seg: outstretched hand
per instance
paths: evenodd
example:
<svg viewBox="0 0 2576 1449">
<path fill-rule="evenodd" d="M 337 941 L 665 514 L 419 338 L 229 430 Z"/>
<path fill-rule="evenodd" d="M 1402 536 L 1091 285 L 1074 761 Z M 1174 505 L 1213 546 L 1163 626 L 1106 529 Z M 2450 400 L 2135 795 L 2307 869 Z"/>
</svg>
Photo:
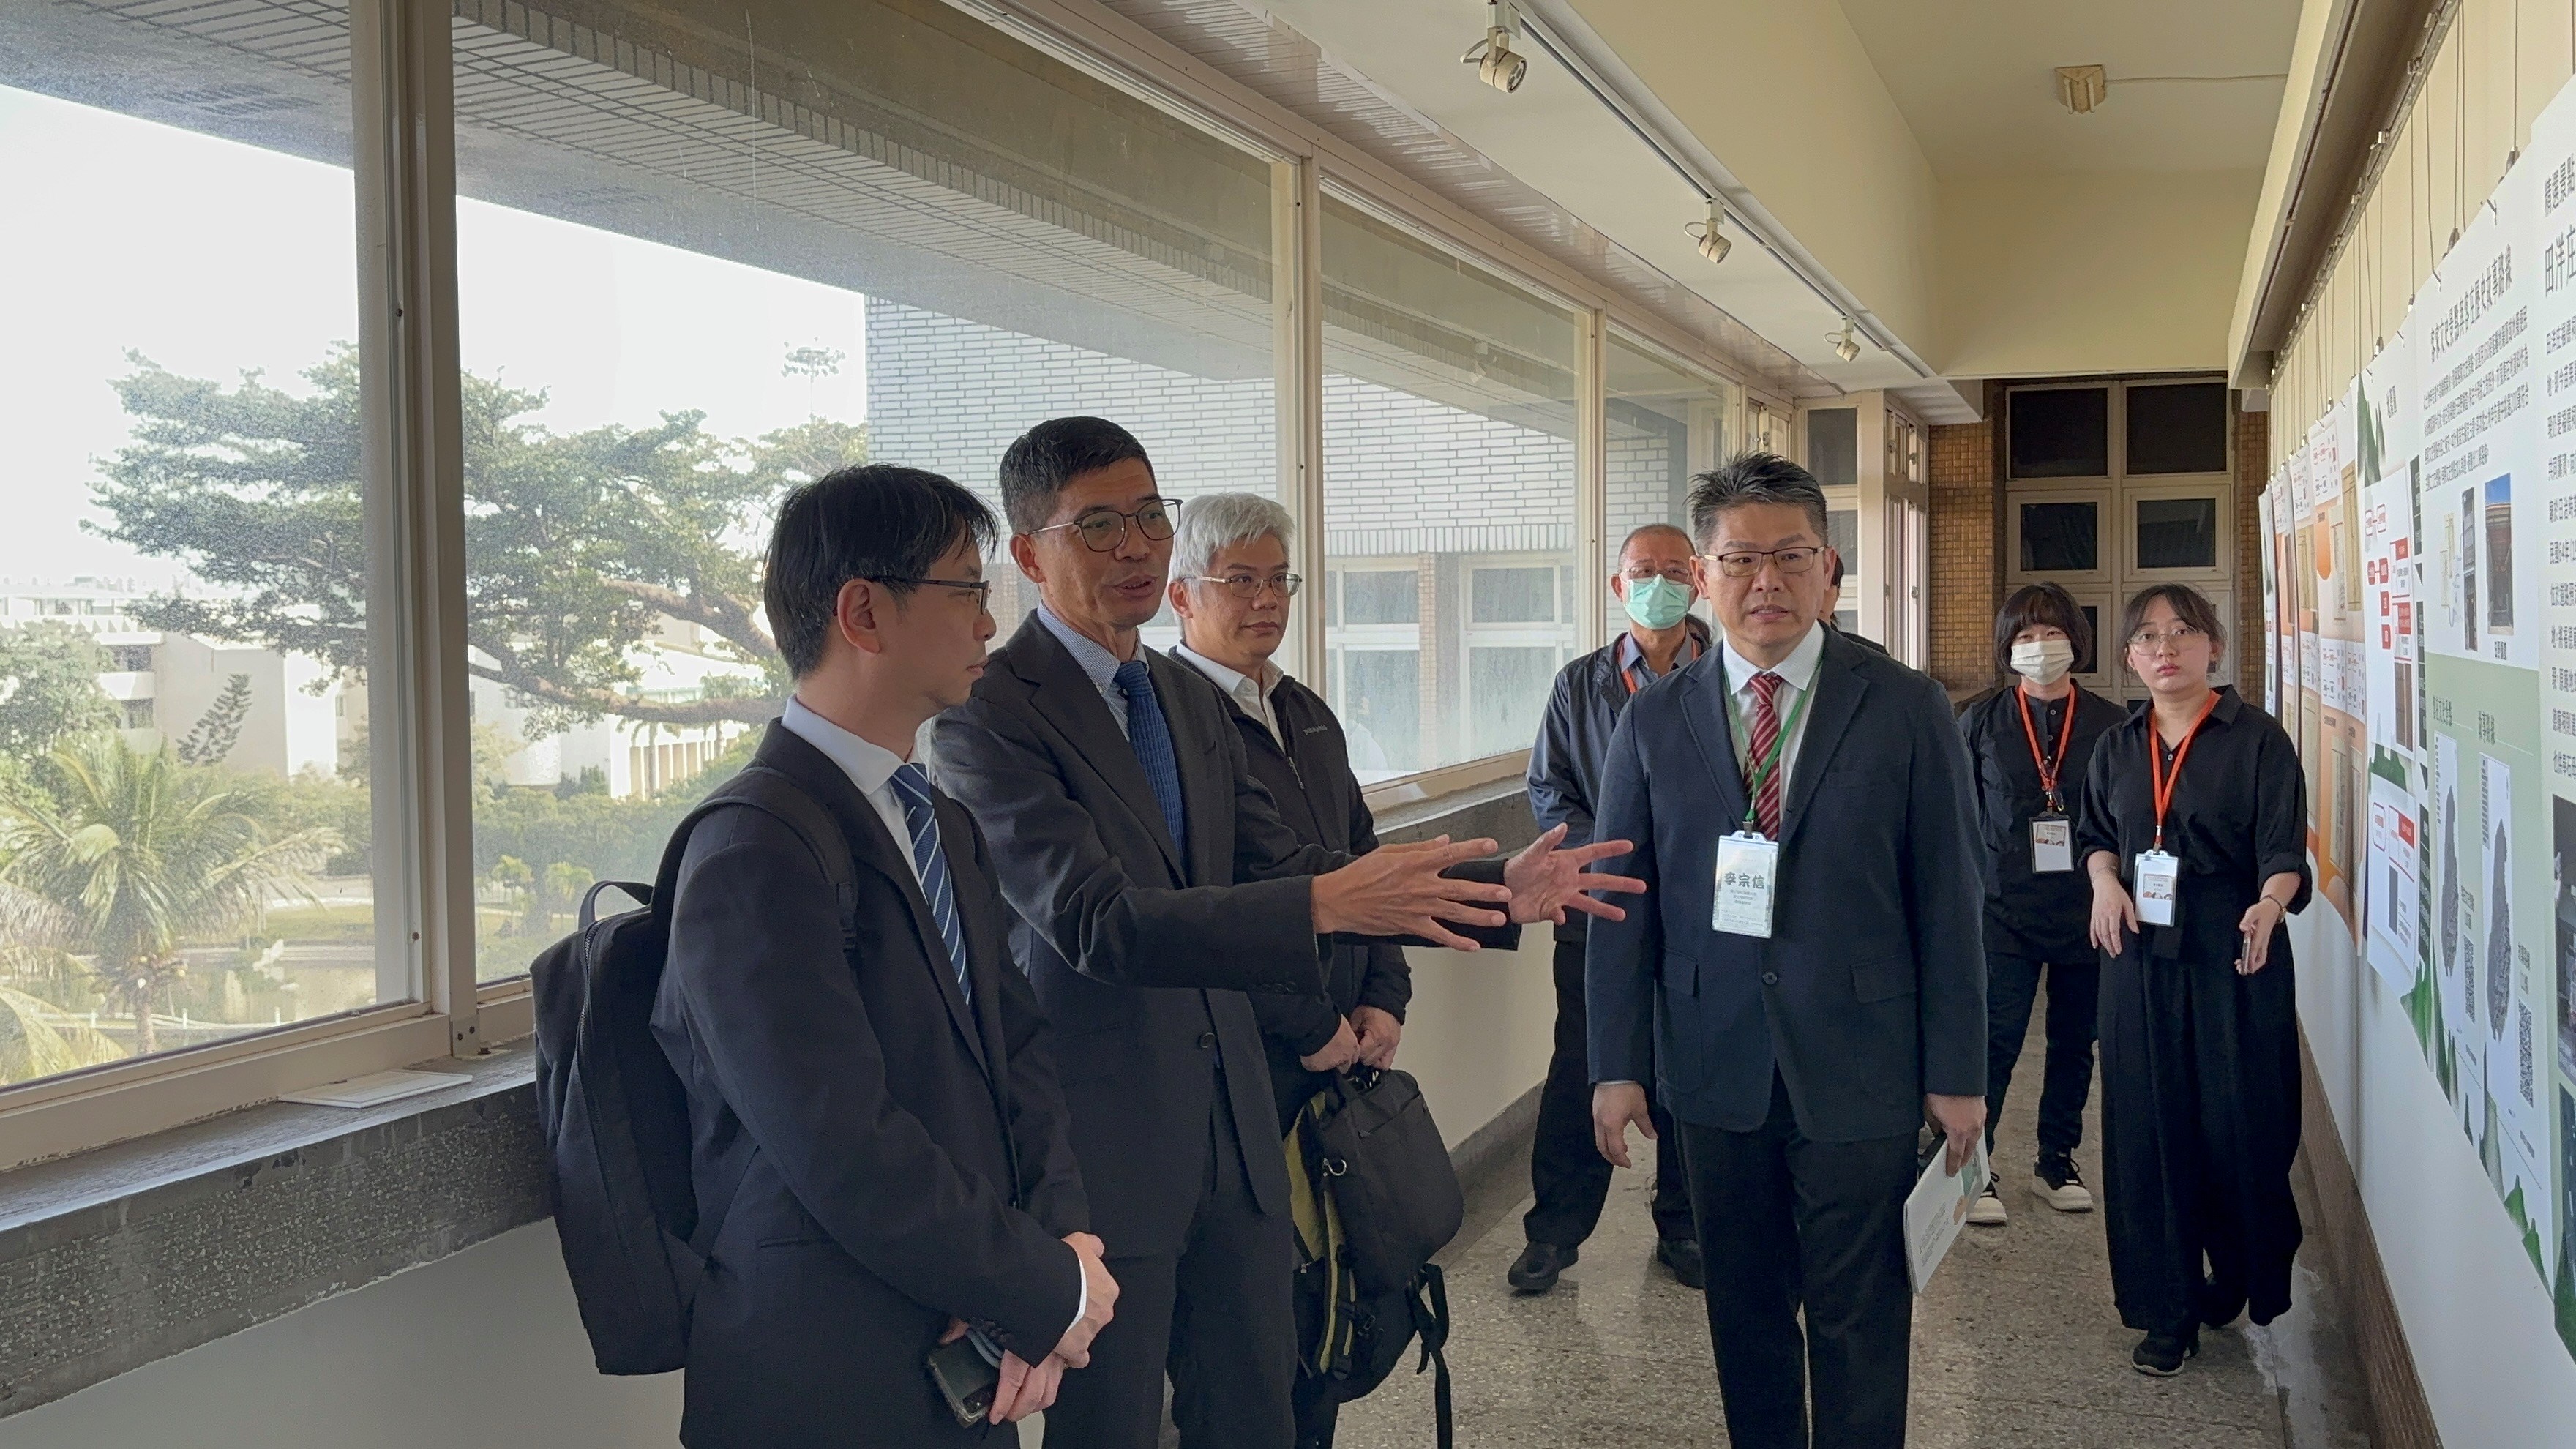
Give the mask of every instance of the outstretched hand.
<svg viewBox="0 0 2576 1449">
<path fill-rule="evenodd" d="M 1633 877 L 1591 873 L 1587 868 L 1596 862 L 1628 855 L 1634 846 L 1627 840 L 1600 841 L 1574 848 L 1559 848 L 1568 828 L 1561 823 L 1535 839 L 1505 865 L 1504 884 L 1512 892 L 1507 912 L 1515 924 L 1532 924 L 1542 921 L 1563 924 L 1570 910 L 1616 922 L 1625 918 L 1625 909 L 1595 898 L 1590 892 L 1643 893 L 1647 882 Z"/>
</svg>

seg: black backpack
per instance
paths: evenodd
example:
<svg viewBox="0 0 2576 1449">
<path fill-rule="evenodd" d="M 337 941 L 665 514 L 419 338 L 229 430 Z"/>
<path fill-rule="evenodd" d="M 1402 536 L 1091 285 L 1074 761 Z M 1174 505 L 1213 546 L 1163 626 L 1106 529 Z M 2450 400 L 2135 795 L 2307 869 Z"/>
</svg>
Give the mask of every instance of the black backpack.
<svg viewBox="0 0 2576 1449">
<path fill-rule="evenodd" d="M 532 963 L 540 1128 L 546 1142 L 553 1213 L 569 1275 L 599 1371 L 615 1375 L 654 1374 L 684 1367 L 691 1303 L 722 1216 L 721 1207 L 702 1221 L 691 1171 L 691 1131 L 685 1088 L 652 1033 L 649 1022 L 667 956 L 670 910 L 688 837 L 700 820 L 725 807 L 757 808 L 786 824 L 814 851 L 839 903 L 845 953 L 855 948 L 855 880 L 846 838 L 830 814 L 782 772 L 755 764 L 721 786 L 679 823 L 667 844 L 653 886 L 603 880 L 583 896 L 576 932 L 543 951 Z M 594 911 L 600 892 L 613 887 L 643 903 L 641 908 L 601 917 Z M 709 1199 L 728 1202 L 738 1181 Z"/>
<path fill-rule="evenodd" d="M 1452 1383 L 1445 1352 L 1450 1326 L 1442 1269 L 1430 1259 L 1453 1238 L 1463 1224 L 1463 1196 L 1445 1147 L 1415 1079 L 1403 1071 L 1361 1068 L 1349 1070 L 1309 1099 L 1284 1142 L 1291 1179 L 1291 1219 L 1297 1246 L 1295 1309 L 1303 1375 L 1323 1382 L 1330 1397 L 1345 1404 L 1371 1393 L 1393 1373 L 1417 1340 L 1421 1353 L 1414 1372 L 1434 1371 L 1434 1420 L 1439 1449 L 1453 1444 Z"/>
</svg>

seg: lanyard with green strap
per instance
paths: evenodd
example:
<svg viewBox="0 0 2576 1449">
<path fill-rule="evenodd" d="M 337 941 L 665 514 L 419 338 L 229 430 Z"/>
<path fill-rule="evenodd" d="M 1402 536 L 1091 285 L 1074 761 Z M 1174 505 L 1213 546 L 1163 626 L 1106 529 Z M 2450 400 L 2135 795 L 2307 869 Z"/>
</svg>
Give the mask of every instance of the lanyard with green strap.
<svg viewBox="0 0 2576 1449">
<path fill-rule="evenodd" d="M 1758 801 L 1763 786 L 1779 763 L 1784 749 L 1806 707 L 1813 688 L 1793 687 L 1797 696 L 1764 757 L 1744 773 L 1747 807 L 1742 829 L 1748 833 L 1759 834 Z M 1725 661 L 1722 655 L 1718 662 L 1721 690 L 1730 713 L 1749 749 L 1750 725 L 1743 717 L 1726 677 Z"/>
</svg>

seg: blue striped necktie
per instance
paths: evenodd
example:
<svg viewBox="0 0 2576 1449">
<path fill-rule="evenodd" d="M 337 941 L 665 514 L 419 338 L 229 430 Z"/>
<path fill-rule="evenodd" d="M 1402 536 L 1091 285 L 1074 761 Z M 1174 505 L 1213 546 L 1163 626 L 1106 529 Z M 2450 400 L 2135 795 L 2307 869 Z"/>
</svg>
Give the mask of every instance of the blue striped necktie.
<svg viewBox="0 0 2576 1449">
<path fill-rule="evenodd" d="M 892 774 L 891 782 L 903 806 L 913 854 L 921 884 L 944 942 L 962 995 L 971 1003 L 972 989 L 967 969 L 968 960 L 926 771 L 917 763 L 904 763 Z"/>
<path fill-rule="evenodd" d="M 1186 818 L 1173 742 L 1144 658 L 1140 657 L 1120 665 L 1114 677 L 1126 699 L 1128 739 L 1148 779 L 1176 850 L 1187 860 Z"/>
</svg>

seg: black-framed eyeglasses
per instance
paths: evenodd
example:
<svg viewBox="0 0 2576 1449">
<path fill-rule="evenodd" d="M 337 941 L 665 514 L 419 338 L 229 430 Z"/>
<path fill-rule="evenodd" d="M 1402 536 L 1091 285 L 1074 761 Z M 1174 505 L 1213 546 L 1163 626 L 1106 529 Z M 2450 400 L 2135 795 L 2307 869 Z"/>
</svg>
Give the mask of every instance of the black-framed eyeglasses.
<svg viewBox="0 0 2576 1449">
<path fill-rule="evenodd" d="M 1230 574 L 1226 576 L 1192 576 L 1191 581 L 1221 587 L 1238 600 L 1257 601 L 1265 589 L 1276 589 L 1283 599 L 1294 599 L 1302 586 L 1303 577 L 1290 571 L 1264 577 L 1246 573 Z"/>
<path fill-rule="evenodd" d="M 963 581 L 926 577 L 864 576 L 872 582 L 902 586 L 936 586 L 973 594 L 979 610 L 989 610 L 992 583 L 988 580 Z"/>
<path fill-rule="evenodd" d="M 1821 546 L 1791 546 L 1769 550 L 1732 550 L 1707 556 L 1716 563 L 1726 578 L 1747 578 L 1757 574 L 1766 558 L 1784 575 L 1802 574 L 1811 570 L 1824 550 Z"/>
<path fill-rule="evenodd" d="M 1105 507 L 1090 510 L 1069 522 L 1042 527 L 1031 532 L 1042 533 L 1068 529 L 1075 530 L 1084 545 L 1094 552 L 1111 552 L 1125 545 L 1130 524 L 1147 539 L 1157 541 L 1170 539 L 1176 530 L 1172 514 L 1180 507 L 1180 499 L 1153 498 L 1145 501 L 1132 513 Z"/>
</svg>

